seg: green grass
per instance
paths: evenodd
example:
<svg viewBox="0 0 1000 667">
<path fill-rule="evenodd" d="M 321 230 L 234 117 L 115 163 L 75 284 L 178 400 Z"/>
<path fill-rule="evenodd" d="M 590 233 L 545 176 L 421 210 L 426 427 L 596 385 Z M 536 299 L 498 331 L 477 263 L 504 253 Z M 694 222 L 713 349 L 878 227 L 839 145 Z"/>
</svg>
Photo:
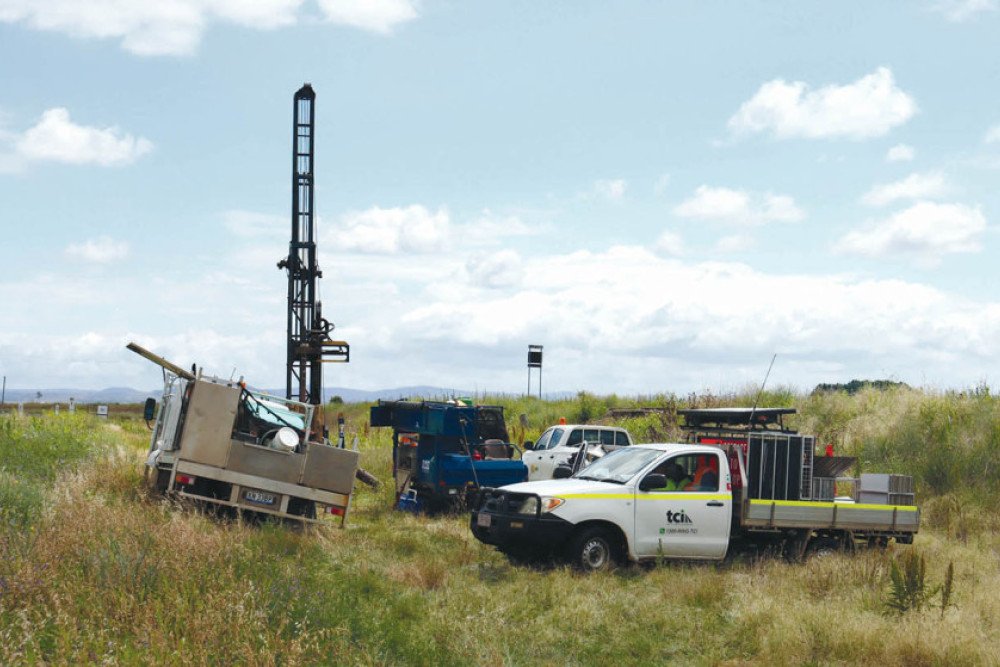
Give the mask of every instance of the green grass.
<svg viewBox="0 0 1000 667">
<path fill-rule="evenodd" d="M 42 509 L 45 488 L 53 482 L 59 474 L 71 469 L 92 455 L 101 444 L 106 441 L 105 430 L 91 418 L 84 415 L 66 415 L 58 416 L 54 415 L 29 417 L 0 416 L 0 521 L 11 522 L 22 526 L 30 524 Z"/>
<path fill-rule="evenodd" d="M 959 476 L 985 467 L 997 455 L 993 431 L 997 407 L 990 396 L 895 391 L 791 398 L 800 411 L 796 425 L 847 454 L 859 455 L 866 470 L 912 470 L 917 476 L 924 521 L 914 546 L 817 560 L 801 565 L 741 558 L 722 564 L 633 567 L 587 577 L 563 567 L 516 566 L 470 537 L 466 516 L 419 517 L 392 511 L 388 431 L 366 428 L 367 405 L 336 406 L 346 414 L 349 440 L 358 434 L 363 466 L 387 483 L 378 491 L 359 484 L 347 528 L 292 529 L 272 524 L 253 526 L 207 518 L 190 508 L 146 496 L 141 476 L 148 431 L 78 416 L 0 420 L 1 499 L 5 520 L 0 526 L 0 664 L 388 664 L 392 665 L 655 664 L 784 664 L 975 665 L 1000 663 L 999 522 L 993 504 L 1000 481 L 995 473 L 966 486 L 954 484 Z M 600 420 L 610 407 L 674 407 L 754 403 L 749 391 L 739 396 L 629 399 L 583 395 L 550 404 L 536 399 L 499 398 L 511 417 L 527 415 L 529 440 L 564 415 L 568 421 Z M 921 585 L 933 592 L 945 585 L 949 564 L 954 564 L 947 608 L 934 597 L 921 608 L 889 615 L 893 561 L 912 551 L 926 563 Z M 670 410 L 626 421 L 630 428 L 667 438 L 677 430 Z M 788 398 L 778 390 L 762 404 L 773 405 Z M 944 457 L 949 465 L 942 476 L 935 466 Z"/>
</svg>

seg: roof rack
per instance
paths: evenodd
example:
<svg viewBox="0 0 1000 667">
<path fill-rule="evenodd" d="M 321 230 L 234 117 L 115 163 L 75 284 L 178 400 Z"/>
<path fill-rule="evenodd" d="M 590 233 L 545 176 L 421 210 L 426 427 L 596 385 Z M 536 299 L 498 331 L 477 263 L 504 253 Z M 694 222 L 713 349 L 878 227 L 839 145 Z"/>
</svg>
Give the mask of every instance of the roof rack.
<svg viewBox="0 0 1000 667">
<path fill-rule="evenodd" d="M 686 429 L 762 430 L 775 430 L 788 432 L 783 423 L 783 416 L 797 413 L 795 408 L 712 408 L 710 409 L 694 409 L 678 410 L 677 414 L 684 417 L 685 423 L 680 427 Z"/>
</svg>

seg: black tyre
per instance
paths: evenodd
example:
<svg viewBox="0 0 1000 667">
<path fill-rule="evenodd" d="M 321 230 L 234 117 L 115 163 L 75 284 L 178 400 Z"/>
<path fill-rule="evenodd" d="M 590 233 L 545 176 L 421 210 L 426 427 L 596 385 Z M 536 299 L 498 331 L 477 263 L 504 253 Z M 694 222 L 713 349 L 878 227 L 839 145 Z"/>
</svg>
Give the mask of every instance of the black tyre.
<svg viewBox="0 0 1000 667">
<path fill-rule="evenodd" d="M 808 546 L 807 558 L 825 558 L 840 553 L 841 549 L 840 541 L 834 538 L 826 537 L 811 540 Z"/>
<path fill-rule="evenodd" d="M 151 492 L 158 495 L 162 495 L 168 488 L 171 471 L 169 468 L 163 469 L 156 467 L 146 467 L 146 479 Z"/>
<path fill-rule="evenodd" d="M 618 543 L 608 530 L 597 526 L 582 529 L 571 542 L 569 553 L 569 558 L 573 566 L 584 572 L 591 572 L 604 571 L 610 569 L 616 565 L 618 553 Z"/>
<path fill-rule="evenodd" d="M 314 502 L 309 500 L 298 498 L 290 498 L 287 511 L 290 515 L 303 517 L 307 519 L 317 519 L 316 506 Z"/>
</svg>

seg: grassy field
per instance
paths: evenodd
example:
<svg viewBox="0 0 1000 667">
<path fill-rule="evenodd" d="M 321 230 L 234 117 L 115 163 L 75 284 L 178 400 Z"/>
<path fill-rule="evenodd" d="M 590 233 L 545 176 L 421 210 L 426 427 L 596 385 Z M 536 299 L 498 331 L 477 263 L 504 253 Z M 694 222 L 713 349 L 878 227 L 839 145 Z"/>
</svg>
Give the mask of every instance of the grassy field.
<svg viewBox="0 0 1000 667">
<path fill-rule="evenodd" d="M 858 460 L 863 471 L 905 471 L 915 475 L 923 525 L 914 545 L 793 565 L 774 560 L 737 560 L 716 565 L 663 564 L 584 577 L 564 567 L 519 567 L 472 539 L 465 516 L 419 517 L 392 511 L 393 489 L 358 487 L 347 530 L 323 527 L 302 530 L 219 521 L 146 494 L 142 480 L 146 425 L 127 412 L 105 423 L 87 415 L 0 416 L 0 664 L 392 664 L 402 665 L 657 664 L 795 664 L 964 665 L 1000 664 L 1000 518 L 994 508 L 1000 496 L 1000 403 L 984 392 L 943 394 L 904 390 L 805 397 L 780 389 L 768 393 L 761 405 L 798 407 L 796 427 Z M 660 411 L 621 420 L 639 441 L 675 439 L 677 407 L 753 404 L 754 394 L 625 399 L 582 394 L 571 400 L 503 399 L 511 425 L 523 414 L 529 426 L 514 438 L 532 439 L 561 416 L 571 422 L 600 420 L 611 408 L 651 407 Z M 386 482 L 390 480 L 389 433 L 366 428 L 366 405 L 331 406 L 346 413 L 348 438 L 358 435 L 364 467 Z M 910 553 L 924 562 L 923 583 L 917 570 L 892 572 Z M 902 594 L 907 601 L 902 612 L 888 604 Z"/>
</svg>

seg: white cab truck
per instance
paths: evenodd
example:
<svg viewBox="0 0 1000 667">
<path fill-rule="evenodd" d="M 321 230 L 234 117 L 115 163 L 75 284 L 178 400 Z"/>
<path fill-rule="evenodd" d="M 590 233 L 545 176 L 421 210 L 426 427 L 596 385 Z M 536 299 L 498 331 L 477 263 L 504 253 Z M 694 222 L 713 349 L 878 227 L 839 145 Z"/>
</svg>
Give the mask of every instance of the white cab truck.
<svg viewBox="0 0 1000 667">
<path fill-rule="evenodd" d="M 917 506 L 862 503 L 848 497 L 825 501 L 753 497 L 752 487 L 781 486 L 788 480 L 784 474 L 748 475 L 741 446 L 708 444 L 637 444 L 606 455 L 569 478 L 515 484 L 496 489 L 485 489 L 469 524 L 476 538 L 514 557 L 562 556 L 583 570 L 601 570 L 614 563 L 649 561 L 658 559 L 719 560 L 741 549 L 780 549 L 787 557 L 801 559 L 809 547 L 820 550 L 853 549 L 864 544 L 911 543 L 920 521 Z M 777 460 L 767 443 L 758 448 L 760 469 Z M 792 456 L 788 468 L 799 464 Z"/>
<path fill-rule="evenodd" d="M 546 429 L 535 443 L 527 442 L 521 459 L 528 469 L 528 481 L 553 479 L 557 467 L 564 465 L 579 468 L 608 453 L 633 444 L 631 437 L 625 428 L 593 425 L 561 424 Z M 584 451 L 583 460 L 578 456 Z"/>
<path fill-rule="evenodd" d="M 323 437 L 314 417 L 314 406 L 248 390 L 243 383 L 189 372 L 131 342 L 127 347 L 164 368 L 164 390 L 159 400 L 148 399 L 144 417 L 154 423 L 147 463 L 147 480 L 155 491 L 220 506 L 313 523 L 327 518 L 343 527 L 348 512 L 360 453 L 332 445 Z"/>
</svg>

